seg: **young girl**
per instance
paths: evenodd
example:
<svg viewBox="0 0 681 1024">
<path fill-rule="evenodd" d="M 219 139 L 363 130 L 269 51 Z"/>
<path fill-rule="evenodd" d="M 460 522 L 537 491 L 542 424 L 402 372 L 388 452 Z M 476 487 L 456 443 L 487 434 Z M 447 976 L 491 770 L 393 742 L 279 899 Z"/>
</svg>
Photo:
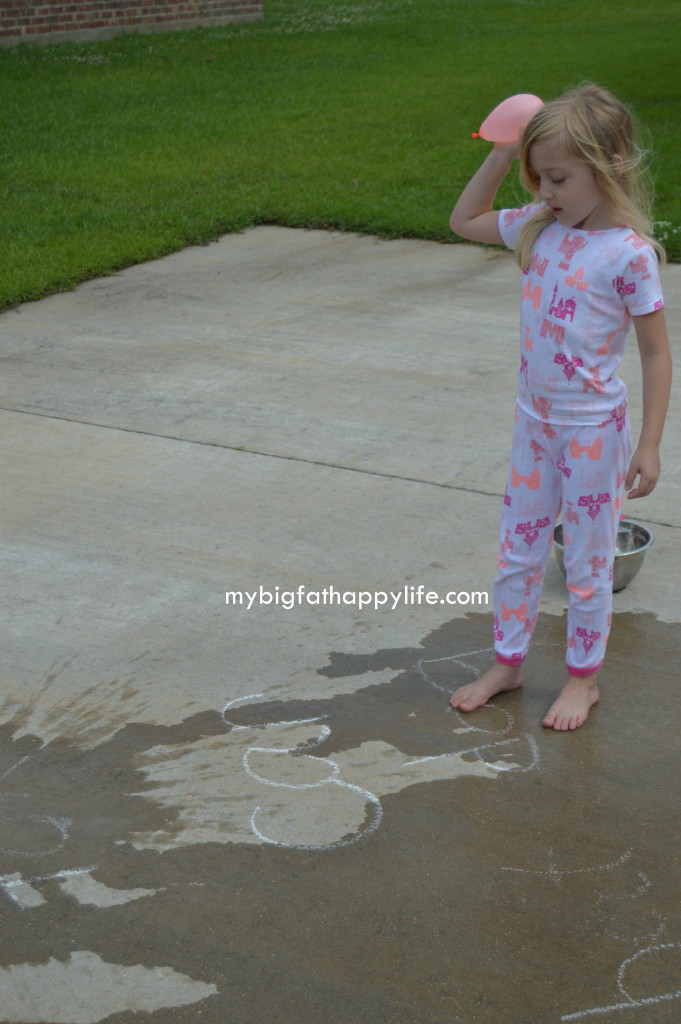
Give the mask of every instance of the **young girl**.
<svg viewBox="0 0 681 1024">
<path fill-rule="evenodd" d="M 555 521 L 562 507 L 568 592 L 567 681 L 542 723 L 558 731 L 581 727 L 599 696 L 597 683 L 610 627 L 615 544 L 623 492 L 631 499 L 650 494 L 660 473 L 659 449 L 670 392 L 671 364 L 657 265 L 661 247 L 652 240 L 633 120 L 628 110 L 607 91 L 589 84 L 545 105 L 527 125 L 520 144 L 496 145 L 459 198 L 450 220 L 453 232 L 472 241 L 503 244 L 515 251 L 524 275 L 521 305 L 519 390 L 510 466 L 500 525 L 499 572 L 494 586 L 496 663 L 477 681 L 457 689 L 449 702 L 464 713 L 485 704 L 493 695 L 522 685 L 523 665 L 537 617 L 544 570 L 551 546 Z M 632 458 L 625 386 L 616 374 L 632 319 L 642 363 L 643 421 L 639 442 Z M 518 154 L 521 182 L 537 201 L 521 209 L 492 211 L 497 190 Z"/>
</svg>

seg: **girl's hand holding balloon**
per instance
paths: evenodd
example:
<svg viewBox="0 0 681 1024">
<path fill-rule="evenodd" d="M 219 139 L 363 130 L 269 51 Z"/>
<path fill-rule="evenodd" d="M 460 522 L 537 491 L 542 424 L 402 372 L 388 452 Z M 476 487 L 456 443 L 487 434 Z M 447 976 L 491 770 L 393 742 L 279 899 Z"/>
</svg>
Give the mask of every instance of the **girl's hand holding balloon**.
<svg viewBox="0 0 681 1024">
<path fill-rule="evenodd" d="M 517 94 L 506 99 L 496 106 L 482 123 L 479 132 L 471 134 L 473 138 L 479 137 L 497 144 L 518 143 L 524 129 L 531 119 L 544 104 L 540 98 L 532 94 Z"/>
<path fill-rule="evenodd" d="M 521 135 L 526 125 L 544 102 L 537 97 L 529 94 L 522 94 L 506 99 L 493 110 L 484 121 L 479 132 L 472 135 L 494 143 L 494 147 L 462 193 L 451 215 L 450 226 L 460 237 L 487 244 L 502 244 L 498 223 L 498 213 L 493 210 L 494 199 L 501 183 L 519 152 Z"/>
</svg>

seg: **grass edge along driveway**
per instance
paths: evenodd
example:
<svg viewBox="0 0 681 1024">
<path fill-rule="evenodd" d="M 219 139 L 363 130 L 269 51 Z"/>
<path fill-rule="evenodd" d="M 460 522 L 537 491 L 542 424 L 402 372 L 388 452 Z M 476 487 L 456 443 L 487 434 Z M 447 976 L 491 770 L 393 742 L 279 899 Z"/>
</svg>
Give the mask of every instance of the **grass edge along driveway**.
<svg viewBox="0 0 681 1024">
<path fill-rule="evenodd" d="M 127 35 L 103 42 L 0 48 L 1 149 L 0 224 L 4 258 L 0 267 L 0 310 L 74 286 L 82 281 L 263 223 L 455 242 L 447 223 L 454 199 L 481 159 L 487 144 L 470 138 L 490 108 L 506 95 L 527 90 L 549 99 L 585 78 L 598 81 L 628 100 L 645 126 L 656 184 L 656 230 L 672 260 L 681 260 L 681 205 L 677 183 L 681 87 L 678 71 L 681 29 L 675 2 L 655 0 L 646 7 L 606 0 L 596 9 L 578 0 L 565 9 L 553 0 L 491 0 L 482 6 L 469 0 L 369 0 L 347 4 L 326 0 L 267 0 L 264 22 L 150 35 Z M 516 176 L 511 173 L 498 198 L 503 206 L 525 201 Z"/>
</svg>

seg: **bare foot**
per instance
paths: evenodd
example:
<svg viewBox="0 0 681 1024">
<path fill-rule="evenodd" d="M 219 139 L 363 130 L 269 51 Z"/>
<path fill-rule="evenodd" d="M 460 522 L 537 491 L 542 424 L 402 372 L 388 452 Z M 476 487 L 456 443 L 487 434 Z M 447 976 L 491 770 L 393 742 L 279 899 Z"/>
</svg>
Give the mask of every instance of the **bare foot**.
<svg viewBox="0 0 681 1024">
<path fill-rule="evenodd" d="M 587 718 L 591 708 L 599 699 L 599 692 L 596 684 L 598 672 L 591 675 L 582 677 L 570 676 L 561 693 L 549 710 L 542 723 L 545 727 L 560 731 L 574 730 L 583 725 Z"/>
<path fill-rule="evenodd" d="M 458 688 L 452 695 L 450 699 L 450 704 L 454 709 L 464 712 L 468 712 L 485 704 L 493 695 L 520 687 L 524 680 L 522 666 L 509 666 L 495 661 L 493 666 L 476 681 Z"/>
</svg>

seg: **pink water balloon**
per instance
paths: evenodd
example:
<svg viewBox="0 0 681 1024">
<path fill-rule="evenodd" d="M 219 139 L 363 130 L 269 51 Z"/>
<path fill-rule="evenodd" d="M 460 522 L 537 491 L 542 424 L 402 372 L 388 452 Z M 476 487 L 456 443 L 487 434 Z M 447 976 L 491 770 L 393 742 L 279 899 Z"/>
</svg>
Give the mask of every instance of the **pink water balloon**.
<svg viewBox="0 0 681 1024">
<path fill-rule="evenodd" d="M 499 143 L 510 143 L 518 141 L 525 127 L 534 115 L 544 104 L 540 98 L 532 94 L 516 94 L 506 99 L 496 106 L 482 123 L 479 132 L 471 134 L 473 138 L 480 137 L 488 141 Z"/>
</svg>

